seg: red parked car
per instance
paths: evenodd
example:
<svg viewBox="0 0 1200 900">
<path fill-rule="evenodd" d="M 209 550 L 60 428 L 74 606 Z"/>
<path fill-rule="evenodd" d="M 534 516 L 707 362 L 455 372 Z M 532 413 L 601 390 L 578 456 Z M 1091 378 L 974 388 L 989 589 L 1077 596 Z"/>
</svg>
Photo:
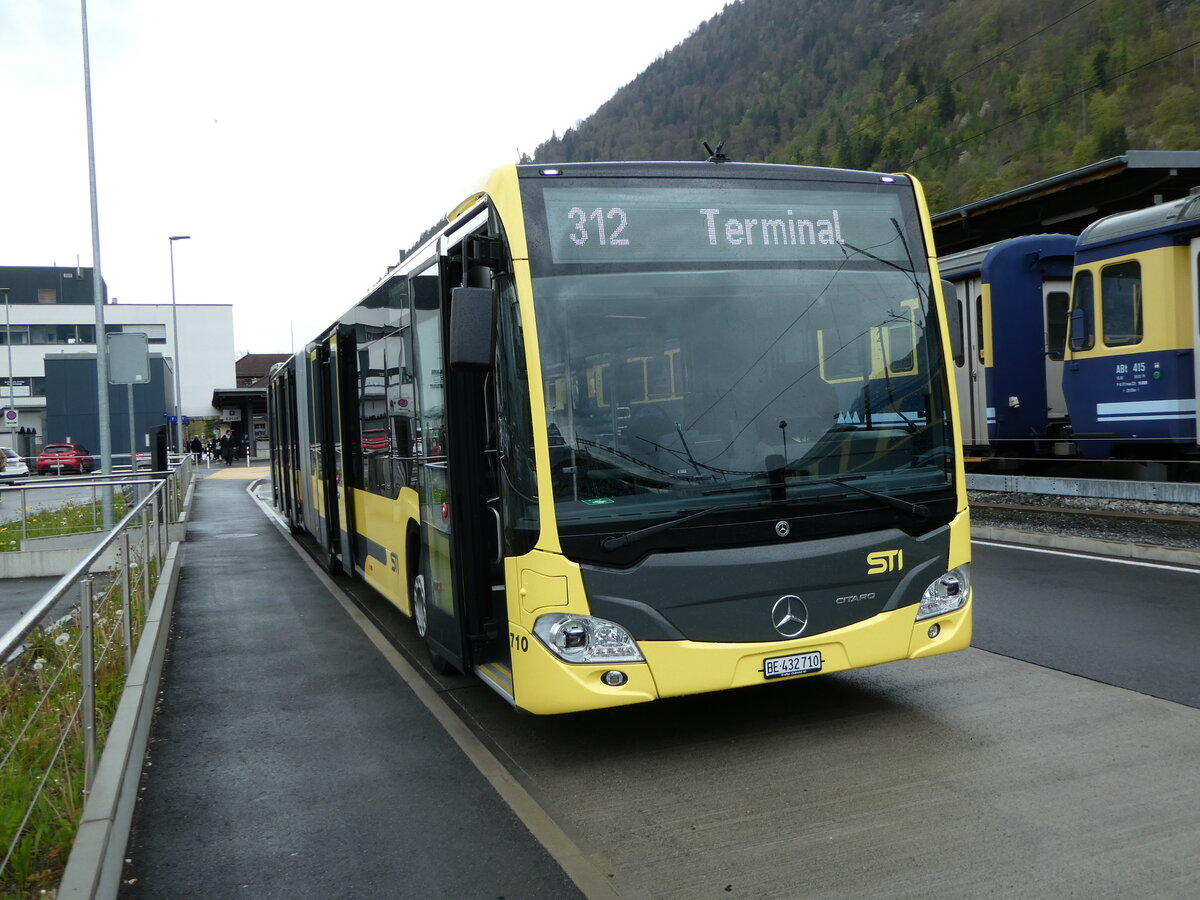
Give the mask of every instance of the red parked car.
<svg viewBox="0 0 1200 900">
<path fill-rule="evenodd" d="M 38 474 L 53 473 L 60 474 L 66 470 L 79 474 L 92 472 L 94 468 L 93 457 L 84 445 L 77 443 L 57 443 L 46 445 L 38 458 L 36 466 Z"/>
</svg>

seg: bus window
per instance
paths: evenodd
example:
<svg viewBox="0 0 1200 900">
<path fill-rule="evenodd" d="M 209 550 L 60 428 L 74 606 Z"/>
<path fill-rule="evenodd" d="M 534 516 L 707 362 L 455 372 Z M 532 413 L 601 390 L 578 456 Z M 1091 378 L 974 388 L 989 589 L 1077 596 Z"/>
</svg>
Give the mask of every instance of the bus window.
<svg viewBox="0 0 1200 900">
<path fill-rule="evenodd" d="M 532 420 L 522 324 L 515 286 L 509 277 L 498 280 L 496 393 L 497 397 L 497 438 L 500 481 L 501 509 L 505 524 L 505 552 L 509 555 L 519 555 L 529 552 L 536 543 L 540 528 Z"/>
<path fill-rule="evenodd" d="M 1054 291 L 1047 294 L 1045 300 L 1046 342 L 1046 352 L 1051 360 L 1063 360 L 1067 331 L 1067 316 L 1070 299 L 1069 294 L 1064 291 Z"/>
<path fill-rule="evenodd" d="M 380 338 L 358 348 L 358 387 L 357 394 L 359 417 L 360 447 L 351 449 L 351 454 L 359 459 L 360 464 L 350 469 L 358 475 L 358 482 L 355 486 L 381 496 L 394 498 L 396 489 L 392 478 L 390 433 L 387 420 L 385 339 Z"/>
<path fill-rule="evenodd" d="M 1143 330 L 1142 311 L 1142 290 L 1139 264 L 1134 261 L 1105 267 L 1101 274 L 1102 315 L 1103 319 L 1104 342 L 1106 346 L 1125 346 L 1141 343 Z"/>
</svg>

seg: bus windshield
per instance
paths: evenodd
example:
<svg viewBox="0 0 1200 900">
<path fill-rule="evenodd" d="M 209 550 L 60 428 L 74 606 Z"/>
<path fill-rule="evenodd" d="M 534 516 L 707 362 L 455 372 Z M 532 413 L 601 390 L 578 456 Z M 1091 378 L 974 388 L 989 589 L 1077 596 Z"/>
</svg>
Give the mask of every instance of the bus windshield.
<svg viewBox="0 0 1200 900">
<path fill-rule="evenodd" d="M 676 515 L 716 505 L 743 506 L 757 498 L 803 502 L 832 495 L 859 496 L 837 482 L 852 474 L 857 485 L 885 494 L 941 490 L 952 484 L 952 437 L 944 367 L 936 328 L 930 317 L 931 285 L 910 188 L 781 182 L 658 180 L 650 186 L 559 182 L 526 200 L 531 213 L 531 266 L 556 507 L 560 525 Z"/>
</svg>

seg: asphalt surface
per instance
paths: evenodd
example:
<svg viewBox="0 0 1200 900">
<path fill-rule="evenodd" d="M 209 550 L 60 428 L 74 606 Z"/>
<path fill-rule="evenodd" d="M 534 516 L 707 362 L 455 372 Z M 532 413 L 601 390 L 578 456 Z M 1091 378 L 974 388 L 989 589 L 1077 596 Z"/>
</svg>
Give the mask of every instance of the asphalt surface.
<svg viewBox="0 0 1200 900">
<path fill-rule="evenodd" d="M 12 578 L 0 580 L 0 634 L 5 633 L 52 587 L 61 579 L 57 576 L 46 577 Z M 66 607 L 59 603 L 65 612 Z"/>
<path fill-rule="evenodd" d="M 1200 751 L 1195 652 L 1200 573 L 975 545 L 975 647 L 962 653 L 735 691 L 571 716 L 521 717 L 476 679 L 427 674 L 441 703 L 456 712 L 617 896 L 690 900 L 701 897 L 958 898 L 1000 894 L 1007 898 L 1200 897 L 1200 783 L 1190 775 Z M 406 897 L 555 898 L 581 895 L 564 873 L 243 492 L 245 483 L 220 476 L 199 486 L 185 555 L 173 637 L 121 897 Z M 352 588 L 375 621 L 417 665 L 426 656 L 408 621 L 360 585 Z"/>
<path fill-rule="evenodd" d="M 1200 657 L 1195 640 L 1200 633 L 1200 571 L 1182 571 L 1177 567 L 1088 559 L 1068 554 L 1042 554 L 1027 548 L 1007 548 L 975 542 L 972 549 L 972 574 L 975 591 L 982 600 L 975 608 L 973 646 L 1014 658 L 1200 709 Z"/>
<path fill-rule="evenodd" d="M 577 889 L 375 648 L 245 493 L 246 481 L 207 477 L 198 487 L 192 510 L 170 647 L 123 879 L 122 898 L 164 898 L 535 897 L 580 897 Z"/>
<path fill-rule="evenodd" d="M 1012 898 L 1200 897 L 1200 783 L 1189 775 L 1200 752 L 1200 714 L 1188 703 L 1197 683 L 1193 624 L 1200 607 L 1200 572 L 975 545 L 976 641 L 963 653 L 672 701 L 561 717 L 519 717 L 479 682 L 427 672 L 446 699 L 624 896 L 691 900 L 698 897 L 961 898 L 999 894 Z M 416 661 L 425 655 L 407 620 L 357 586 L 353 590 L 381 628 Z M 1151 609 L 1141 601 L 1148 592 L 1160 598 Z"/>
</svg>

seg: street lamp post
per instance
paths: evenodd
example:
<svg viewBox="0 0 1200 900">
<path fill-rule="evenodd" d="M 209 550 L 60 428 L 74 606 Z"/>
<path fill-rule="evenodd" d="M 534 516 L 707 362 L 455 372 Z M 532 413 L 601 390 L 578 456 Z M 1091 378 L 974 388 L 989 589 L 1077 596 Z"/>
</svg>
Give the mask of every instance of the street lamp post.
<svg viewBox="0 0 1200 900">
<path fill-rule="evenodd" d="M 186 452 L 183 441 L 183 426 L 181 410 L 181 385 L 179 340 L 175 288 L 175 281 L 173 252 L 174 242 L 191 238 L 183 234 L 169 237 L 172 313 L 172 324 L 174 348 L 175 412 L 176 453 Z"/>
<path fill-rule="evenodd" d="M 0 288 L 0 293 L 3 293 L 4 297 L 6 325 L 6 340 L 8 364 L 9 408 L 15 410 L 14 379 L 12 357 L 12 351 L 11 330 L 9 297 L 11 288 Z"/>
</svg>

